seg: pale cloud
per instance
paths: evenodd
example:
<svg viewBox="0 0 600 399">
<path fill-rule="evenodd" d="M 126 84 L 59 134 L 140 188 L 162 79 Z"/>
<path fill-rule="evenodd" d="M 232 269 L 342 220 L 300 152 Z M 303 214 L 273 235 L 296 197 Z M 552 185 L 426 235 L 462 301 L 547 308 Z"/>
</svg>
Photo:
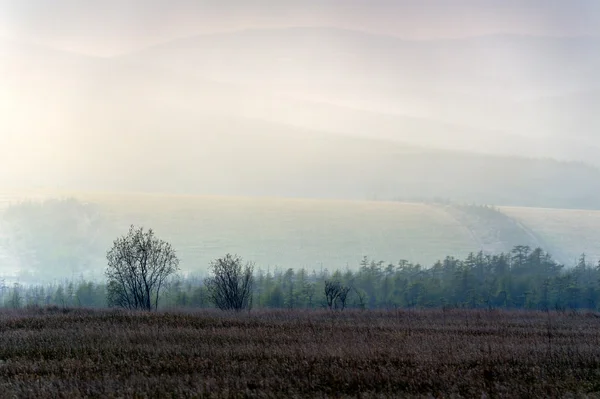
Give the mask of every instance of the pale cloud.
<svg viewBox="0 0 600 399">
<path fill-rule="evenodd" d="M 428 148 L 529 156 L 549 156 L 597 163 L 600 141 L 591 137 L 599 128 L 596 110 L 600 64 L 598 38 L 567 39 L 500 36 L 429 42 L 412 42 L 338 29 L 315 29 L 310 27 L 344 28 L 412 39 L 448 38 L 501 33 L 554 36 L 599 35 L 599 1 L 448 0 L 390 1 L 375 0 L 229 1 L 0 0 L 0 35 L 12 40 L 0 40 L 0 154 L 4 167 L 0 172 L 0 184 L 63 184 L 70 187 L 139 188 L 186 190 L 197 187 L 218 193 L 256 193 L 270 183 L 276 191 L 284 183 L 297 195 L 320 192 L 319 183 L 310 187 L 310 178 L 321 177 L 317 159 L 342 162 L 363 157 L 363 142 L 346 141 L 338 152 L 336 135 L 395 141 Z M 88 58 L 22 42 L 30 42 L 91 55 L 116 55 L 183 36 L 262 27 L 256 31 L 187 39 L 109 59 Z M 349 162 L 349 171 L 335 175 L 347 182 L 348 192 L 362 189 L 353 177 L 364 172 L 352 169 L 364 164 Z M 384 162 L 373 164 L 389 172 L 389 190 L 397 168 Z M 292 186 L 305 178 L 311 190 L 301 193 Z M 371 154 L 380 162 L 380 147 L 371 147 Z M 157 176 L 167 185 L 153 186 Z M 273 31 L 265 28 L 305 27 Z M 580 140 L 571 140 L 572 132 L 579 132 Z"/>
<path fill-rule="evenodd" d="M 152 44 L 191 35 L 252 28 L 268 28 L 298 26 L 330 26 L 392 35 L 412 39 L 427 39 L 505 33 L 561 36 L 586 35 L 600 35 L 600 2 L 592 0 L 559 1 L 555 0 L 421 0 L 417 1 L 353 0 L 256 1 L 140 0 L 113 0 L 91 1 L 63 0 L 0 0 L 0 34 L 9 38 L 33 41 L 90 54 L 109 55 L 132 50 Z"/>
</svg>

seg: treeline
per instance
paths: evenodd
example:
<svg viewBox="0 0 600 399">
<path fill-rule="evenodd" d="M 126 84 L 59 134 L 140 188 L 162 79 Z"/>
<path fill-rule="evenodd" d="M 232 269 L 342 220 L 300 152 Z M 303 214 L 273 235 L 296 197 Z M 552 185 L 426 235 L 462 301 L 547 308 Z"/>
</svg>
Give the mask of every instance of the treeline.
<svg viewBox="0 0 600 399">
<path fill-rule="evenodd" d="M 298 270 L 288 269 L 266 270 L 258 269 L 253 280 L 252 308 L 314 308 L 339 307 L 336 299 L 332 304 L 326 293 L 326 286 L 333 283 L 347 292 L 343 306 L 350 308 L 373 309 L 427 307 L 492 308 L 554 310 L 581 309 L 596 309 L 600 303 L 600 265 L 591 264 L 583 254 L 574 267 L 565 268 L 540 248 L 532 249 L 526 246 L 516 246 L 511 252 L 493 255 L 473 253 L 462 260 L 449 256 L 428 268 L 402 260 L 395 264 L 389 264 L 364 258 L 357 270 Z M 71 307 L 106 307 L 107 290 L 105 284 L 80 279 L 42 286 L 2 285 L 0 293 L 3 307 L 46 306 Z M 170 280 L 163 294 L 160 308 L 206 308 L 213 307 L 202 277 L 179 277 Z"/>
</svg>

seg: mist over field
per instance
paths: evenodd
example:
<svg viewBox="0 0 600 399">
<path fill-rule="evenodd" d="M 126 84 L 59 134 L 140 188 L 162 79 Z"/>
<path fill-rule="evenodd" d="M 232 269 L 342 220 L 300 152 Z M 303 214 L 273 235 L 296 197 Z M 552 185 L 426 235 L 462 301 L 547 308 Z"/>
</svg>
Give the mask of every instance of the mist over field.
<svg viewBox="0 0 600 399">
<path fill-rule="evenodd" d="M 0 0 L 0 397 L 362 397 L 600 397 L 600 344 L 600 0 Z"/>
<path fill-rule="evenodd" d="M 299 3 L 273 6 L 267 2 L 220 5 L 215 2 L 109 2 L 102 6 L 61 1 L 51 8 L 42 2 L 4 2 L 0 81 L 3 186 L 49 188 L 159 191 L 213 194 L 351 197 L 359 198 L 404 196 L 411 172 L 402 161 L 406 152 L 417 158 L 418 172 L 427 177 L 441 174 L 436 158 L 447 157 L 451 169 L 444 178 L 459 178 L 467 167 L 478 178 L 496 183 L 488 173 L 498 162 L 513 163 L 506 156 L 585 162 L 597 167 L 599 122 L 595 114 L 600 98 L 597 74 L 600 64 L 600 40 L 593 16 L 598 4 L 587 1 L 565 4 L 557 2 L 458 2 L 453 7 L 439 0 L 423 7 L 417 2 L 308 2 L 298 13 Z M 549 160 L 543 169 L 549 180 L 560 178 Z M 565 173 L 578 174 L 584 167 L 564 165 Z M 598 193 L 594 177 L 580 181 Z M 473 160 L 473 153 L 494 154 L 484 161 Z M 352 188 L 331 186 L 332 180 L 344 180 Z M 510 169 L 502 179 L 520 178 Z M 468 15 L 471 23 L 456 27 Z M 395 23 L 415 18 L 409 26 Z"/>
<path fill-rule="evenodd" d="M 93 258 L 100 263 L 111 237 L 133 222 L 158 226 L 188 254 L 198 247 L 206 249 L 188 257 L 187 270 L 205 269 L 208 257 L 237 248 L 264 265 L 316 266 L 326 259 L 332 268 L 356 265 L 363 255 L 428 262 L 453 254 L 462 256 L 471 251 L 509 250 L 519 236 L 526 244 L 543 246 L 568 265 L 583 251 L 594 254 L 593 236 L 582 239 L 576 220 L 589 222 L 585 231 L 595 231 L 596 212 L 600 205 L 600 79 L 600 5 L 593 0 L 564 1 L 334 1 L 273 2 L 157 1 L 52 2 L 0 0 L 0 191 L 3 209 L 35 194 L 36 198 L 74 197 L 99 207 L 99 220 L 112 220 L 112 227 L 94 235 Z M 0 229 L 0 258 L 13 269 L 43 256 L 40 248 L 20 251 L 25 242 L 41 242 L 22 233 L 36 218 L 15 211 Z M 137 218 L 130 213 L 130 203 L 115 201 L 122 193 L 164 194 L 160 202 L 140 196 Z M 504 216 L 475 214 L 470 208 L 457 213 L 454 204 L 468 203 L 497 205 Z M 261 206 L 251 202 L 231 208 L 215 206 L 218 196 L 268 198 Z M 278 202 L 272 198 L 336 199 L 326 203 Z M 357 204 L 349 200 L 403 201 L 414 204 Z M 325 218 L 333 208 L 346 223 L 342 228 Z M 171 198 L 174 194 L 198 195 L 194 205 Z M 72 260 L 69 273 L 86 269 L 88 263 Z M 63 223 L 57 218 L 45 237 L 52 237 Z M 267 212 L 269 223 L 244 212 Z M 546 208 L 571 209 L 546 218 Z M 80 215 L 76 207 L 64 209 L 65 215 Z M 284 236 L 289 252 L 277 252 Z M 297 218 L 307 206 L 311 217 Z M 365 230 L 348 238 L 349 230 Z M 284 211 L 272 211 L 278 203 Z"/>
</svg>

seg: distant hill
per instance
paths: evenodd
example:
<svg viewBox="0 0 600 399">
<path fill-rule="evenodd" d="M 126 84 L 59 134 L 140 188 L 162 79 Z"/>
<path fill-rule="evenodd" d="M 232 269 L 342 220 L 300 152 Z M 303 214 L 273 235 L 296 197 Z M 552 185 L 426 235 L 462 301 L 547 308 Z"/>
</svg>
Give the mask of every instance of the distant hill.
<svg viewBox="0 0 600 399">
<path fill-rule="evenodd" d="M 596 209 L 600 203 L 600 170 L 584 164 L 429 149 L 382 140 L 374 140 L 327 134 L 254 120 L 237 118 L 204 117 L 199 121 L 173 131 L 157 122 L 142 127 L 132 122 L 114 141 L 105 139 L 110 130 L 97 127 L 77 137 L 54 138 L 53 145 L 59 147 L 78 146 L 67 158 L 52 159 L 43 170 L 33 172 L 30 179 L 42 187 L 88 190 L 113 190 L 173 193 L 364 199 L 416 198 L 421 199 L 445 198 L 457 201 L 506 205 Z"/>
<path fill-rule="evenodd" d="M 597 38 L 572 39 L 494 36 L 438 41 L 406 41 L 391 37 L 334 29 L 298 28 L 247 31 L 182 39 L 111 59 L 88 57 L 26 44 L 3 42 L 0 51 L 0 101 L 2 105 L 0 152 L 4 167 L 0 171 L 0 182 L 4 187 L 140 191 L 176 193 L 351 198 L 448 198 L 459 201 L 505 205 L 595 209 L 600 203 L 599 170 L 585 164 L 544 159 L 552 157 L 600 165 L 595 135 L 582 133 L 574 140 L 567 121 L 555 132 L 553 120 L 564 120 L 587 99 L 567 94 L 589 89 L 600 62 Z M 577 126 L 594 126 L 595 117 L 591 111 L 582 114 Z"/>
<path fill-rule="evenodd" d="M 460 257 L 481 250 L 487 253 L 508 252 L 517 244 L 543 248 L 568 267 L 573 266 L 584 251 L 590 262 L 600 260 L 600 211 L 502 207 L 495 209 L 478 206 L 369 201 L 314 200 L 271 198 L 185 196 L 137 194 L 79 193 L 46 193 L 52 198 L 76 197 L 79 201 L 48 202 L 41 206 L 33 204 L 17 205 L 5 213 L 6 206 L 0 203 L 0 275 L 12 276 L 15 270 L 31 271 L 34 278 L 60 279 L 64 277 L 77 278 L 80 274 L 101 278 L 105 265 L 105 254 L 113 239 L 126 232 L 130 223 L 153 228 L 160 237 L 171 242 L 176 248 L 184 273 L 205 273 L 210 261 L 227 253 L 237 253 L 263 269 L 304 267 L 309 270 L 357 268 L 362 257 L 396 263 L 402 259 L 428 266 L 448 255 Z M 11 201 L 22 197 L 15 193 Z"/>
<path fill-rule="evenodd" d="M 546 114 L 542 115 L 543 119 L 548 122 L 548 130 L 558 139 L 563 134 L 570 133 L 569 139 L 572 143 L 574 141 L 582 143 L 593 143 L 593 153 L 588 147 L 588 151 L 582 148 L 582 153 L 591 156 L 598 156 L 600 145 L 598 138 L 598 133 L 600 130 L 600 119 L 597 115 L 597 111 L 600 107 L 600 90 L 590 90 L 571 92 L 560 95 L 543 97 L 522 103 L 522 108 L 532 113 L 543 109 Z"/>
<path fill-rule="evenodd" d="M 589 114 L 575 125 L 551 123 L 556 117 L 570 112 L 569 106 L 563 110 L 540 103 L 534 108 L 523 105 L 522 101 L 600 88 L 597 82 L 597 72 L 600 65 L 600 39 L 589 37 L 562 38 L 509 35 L 496 35 L 449 40 L 407 41 L 392 37 L 329 28 L 292 28 L 275 30 L 253 30 L 224 34 L 201 36 L 174 41 L 123 57 L 127 61 L 159 66 L 186 76 L 193 76 L 254 87 L 262 91 L 284 93 L 301 98 L 334 104 L 350 106 L 358 113 L 360 109 L 416 117 L 462 127 L 474 140 L 493 131 L 502 133 L 513 143 L 512 150 L 517 152 L 521 145 L 529 145 L 527 138 L 549 138 L 546 151 L 535 155 L 574 157 L 576 153 L 550 142 L 558 135 L 567 138 L 584 124 L 596 124 L 596 118 Z M 418 129 L 403 129 L 400 124 L 394 136 L 404 139 L 418 133 Z M 379 135 L 377 128 L 368 134 Z"/>
<path fill-rule="evenodd" d="M 573 124 L 568 122 L 573 110 L 582 108 L 580 102 L 569 97 L 572 93 L 600 89 L 596 79 L 600 64 L 600 39 L 587 37 L 566 38 L 501 35 L 448 40 L 409 41 L 391 37 L 331 28 L 291 28 L 287 29 L 254 30 L 199 36 L 177 40 L 112 59 L 87 57 L 25 44 L 8 42 L 3 45 L 3 83 L 17 82 L 25 76 L 33 104 L 38 91 L 53 99 L 52 104 L 64 105 L 83 118 L 97 117 L 93 110 L 115 111 L 108 104 L 132 115 L 153 105 L 161 105 L 233 116 L 251 117 L 313 129 L 394 139 L 439 147 L 519 155 L 526 155 L 526 147 L 533 155 L 590 161 L 593 157 L 577 158 L 577 151 L 585 148 L 586 143 L 570 143 L 566 140 L 576 130 L 597 125 L 595 116 L 589 112 Z M 567 103 L 560 107 L 539 100 L 550 97 L 563 97 Z M 456 138 L 456 142 L 440 140 L 449 135 Z M 102 117 L 110 118 L 113 114 L 104 112 Z M 557 118 L 567 122 L 555 124 Z"/>
<path fill-rule="evenodd" d="M 342 90 L 340 98 L 350 92 L 357 95 L 353 88 L 367 89 L 367 94 L 386 92 L 395 98 L 403 93 L 396 90 L 401 87 L 454 92 L 484 96 L 484 92 L 504 98 L 534 97 L 541 92 L 547 94 L 589 89 L 589 85 L 596 76 L 600 55 L 597 50 L 600 39 L 591 37 L 562 38 L 509 35 L 495 35 L 458 39 L 410 41 L 392 37 L 331 28 L 289 28 L 282 29 L 249 30 L 180 39 L 127 55 L 126 59 L 160 65 L 211 79 L 258 85 L 268 89 L 279 85 L 286 90 L 307 86 L 317 91 L 324 84 L 324 90 L 336 85 Z"/>
</svg>

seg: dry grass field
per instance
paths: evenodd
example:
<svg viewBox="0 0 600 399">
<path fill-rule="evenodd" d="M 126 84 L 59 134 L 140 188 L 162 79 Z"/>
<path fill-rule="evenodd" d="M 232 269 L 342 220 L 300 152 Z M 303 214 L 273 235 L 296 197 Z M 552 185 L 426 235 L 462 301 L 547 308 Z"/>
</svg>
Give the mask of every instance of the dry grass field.
<svg viewBox="0 0 600 399">
<path fill-rule="evenodd" d="M 227 314 L 214 312 L 145 314 L 108 311 L 65 311 L 58 309 L 31 309 L 0 313 L 0 391 L 3 397 L 409 397 L 600 397 L 600 319 L 593 314 L 442 310 L 371 312 L 279 311 Z"/>
</svg>

